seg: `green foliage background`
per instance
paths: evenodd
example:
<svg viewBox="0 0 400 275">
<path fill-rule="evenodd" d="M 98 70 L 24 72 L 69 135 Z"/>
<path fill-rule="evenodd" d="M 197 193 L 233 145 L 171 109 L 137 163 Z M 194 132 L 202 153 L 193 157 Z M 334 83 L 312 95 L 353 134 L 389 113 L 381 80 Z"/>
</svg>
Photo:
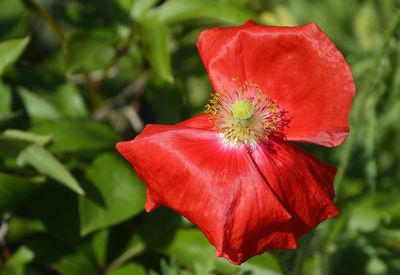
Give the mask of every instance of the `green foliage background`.
<svg viewBox="0 0 400 275">
<path fill-rule="evenodd" d="M 5 275 L 16 274 L 108 274 L 112 275 L 139 274 L 322 274 L 400 274 L 400 2 L 396 0 L 263 0 L 80 0 L 1 0 L 0 8 L 0 273 Z M 238 268 L 214 256 L 214 249 L 197 229 L 180 216 L 165 208 L 146 215 L 143 210 L 145 195 L 144 185 L 114 148 L 115 141 L 131 139 L 148 123 L 176 123 L 201 112 L 212 89 L 195 47 L 196 40 L 201 30 L 215 26 L 240 24 L 250 18 L 269 25 L 296 25 L 315 22 L 331 37 L 351 65 L 358 90 L 351 112 L 351 134 L 343 145 L 335 149 L 306 146 L 314 155 L 339 167 L 335 185 L 341 216 L 325 222 L 303 238 L 298 251 L 274 251 L 255 257 Z"/>
</svg>

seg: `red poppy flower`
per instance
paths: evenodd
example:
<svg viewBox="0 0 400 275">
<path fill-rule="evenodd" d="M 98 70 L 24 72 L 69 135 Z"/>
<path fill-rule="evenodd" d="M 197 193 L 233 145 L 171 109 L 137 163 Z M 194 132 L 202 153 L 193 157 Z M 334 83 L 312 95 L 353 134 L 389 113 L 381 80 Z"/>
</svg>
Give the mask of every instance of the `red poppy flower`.
<svg viewBox="0 0 400 275">
<path fill-rule="evenodd" d="M 342 55 L 324 33 L 314 24 L 297 27 L 265 27 L 250 21 L 238 27 L 212 28 L 201 33 L 197 46 L 216 93 L 208 104 L 206 113 L 172 126 L 158 125 L 148 125 L 133 141 L 117 143 L 117 149 L 132 165 L 147 186 L 146 210 L 150 211 L 161 205 L 168 206 L 184 216 L 201 229 L 209 241 L 216 247 L 216 255 L 225 257 L 234 264 L 239 264 L 251 257 L 270 249 L 296 249 L 298 238 L 324 220 L 339 213 L 333 202 L 335 168 L 316 159 L 289 142 L 293 141 L 311 143 L 331 147 L 341 144 L 349 132 L 348 119 L 351 102 L 355 89 L 350 69 Z"/>
</svg>

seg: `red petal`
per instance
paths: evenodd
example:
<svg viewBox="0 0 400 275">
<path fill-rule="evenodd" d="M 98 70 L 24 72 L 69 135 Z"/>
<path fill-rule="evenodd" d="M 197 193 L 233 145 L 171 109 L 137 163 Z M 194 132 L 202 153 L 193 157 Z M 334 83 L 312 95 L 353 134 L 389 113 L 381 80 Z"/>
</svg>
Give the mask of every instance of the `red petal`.
<svg viewBox="0 0 400 275">
<path fill-rule="evenodd" d="M 286 111 L 290 122 L 285 132 L 287 139 L 291 141 L 298 141 L 318 144 L 326 146 L 336 146 L 342 142 L 349 132 L 348 119 L 351 101 L 355 92 L 355 88 L 350 69 L 342 55 L 331 41 L 315 24 L 311 24 L 299 27 L 269 27 L 258 25 L 251 21 L 239 27 L 219 28 L 210 29 L 202 32 L 197 45 L 201 56 L 214 88 L 218 92 L 231 87 L 233 78 L 238 78 L 242 81 L 247 81 L 258 85 L 271 98 L 277 101 L 280 108 Z"/>
<path fill-rule="evenodd" d="M 225 256 L 232 262 L 237 264 L 262 251 L 257 250 L 258 243 L 277 248 L 296 248 L 295 235 L 280 230 L 281 226 L 292 218 L 265 184 L 263 179 L 249 160 L 245 147 L 228 147 L 220 142 L 220 137 L 213 131 L 209 130 L 210 126 L 206 116 L 201 116 L 174 126 L 165 126 L 149 125 L 134 141 L 118 143 L 117 147 L 121 154 L 130 161 L 140 177 L 144 179 L 147 185 L 148 196 L 145 208 L 149 211 L 160 205 L 166 205 L 183 215 L 199 227 L 217 250 L 217 255 Z M 198 128 L 199 124 L 207 127 Z"/>
<path fill-rule="evenodd" d="M 267 144 L 263 144 L 254 150 L 252 154 L 253 159 L 268 182 L 269 185 L 279 198 L 281 203 L 289 212 L 294 218 L 287 224 L 297 238 L 315 227 L 324 220 L 340 214 L 333 202 L 334 194 L 333 183 L 336 170 L 335 168 L 316 159 L 301 149 L 283 141 L 273 140 Z"/>
<path fill-rule="evenodd" d="M 211 243 L 216 247 L 218 256 L 224 256 L 233 263 L 239 264 L 247 259 L 268 249 L 293 249 L 297 247 L 296 239 L 307 230 L 314 227 L 318 222 L 336 213 L 331 201 L 333 195 L 332 184 L 334 170 L 288 145 L 277 144 L 274 152 L 264 145 L 253 152 L 254 162 L 245 146 L 234 147 L 223 144 L 219 136 L 212 130 L 207 116 L 202 115 L 173 126 L 148 125 L 143 132 L 132 141 L 117 143 L 117 149 L 132 165 L 140 177 L 145 180 L 147 187 L 147 195 L 146 210 L 150 211 L 160 205 L 168 206 L 184 216 L 199 227 Z M 301 191 L 307 194 L 297 194 Z M 258 165 L 264 167 L 259 170 Z"/>
</svg>

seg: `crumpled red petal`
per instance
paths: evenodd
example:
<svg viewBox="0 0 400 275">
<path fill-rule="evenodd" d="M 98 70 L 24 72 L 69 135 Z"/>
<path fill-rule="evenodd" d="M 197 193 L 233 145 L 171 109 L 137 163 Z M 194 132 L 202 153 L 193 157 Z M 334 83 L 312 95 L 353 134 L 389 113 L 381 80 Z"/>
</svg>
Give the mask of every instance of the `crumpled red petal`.
<svg viewBox="0 0 400 275">
<path fill-rule="evenodd" d="M 132 165 L 140 177 L 146 182 L 147 188 L 146 210 L 150 211 L 160 205 L 168 206 L 184 216 L 199 227 L 211 243 L 216 247 L 216 255 L 225 257 L 234 264 L 239 264 L 251 257 L 268 249 L 296 249 L 296 239 L 328 217 L 336 215 L 337 211 L 332 202 L 333 194 L 332 184 L 335 170 L 329 166 L 312 158 L 305 153 L 285 143 L 275 141 L 260 145 L 251 152 L 244 146 L 231 146 L 223 144 L 219 135 L 213 131 L 206 115 L 201 115 L 173 126 L 148 125 L 141 134 L 131 141 L 117 143 L 117 149 Z"/>
<path fill-rule="evenodd" d="M 287 140 L 318 144 L 325 146 L 336 146 L 342 143 L 349 131 L 348 119 L 352 97 L 355 92 L 355 88 L 350 69 L 342 55 L 326 35 L 314 24 L 297 27 L 270 27 L 258 25 L 251 20 L 244 25 L 237 27 L 226 27 L 209 29 L 202 32 L 198 41 L 198 49 L 215 91 L 219 92 L 231 87 L 232 78 L 236 78 L 256 84 L 272 99 L 277 101 L 280 108 L 286 111 L 289 120 L 289 124 L 285 131 Z"/>
<path fill-rule="evenodd" d="M 337 169 L 313 157 L 303 150 L 293 145 L 278 139 L 274 139 L 266 143 L 261 144 L 252 154 L 254 162 L 256 163 L 271 188 L 281 200 L 282 205 L 288 209 L 293 218 L 291 222 L 293 223 L 292 232 L 298 237 L 309 231 L 315 227 L 322 221 L 339 214 L 339 211 L 334 204 L 333 200 L 335 193 L 333 186 L 334 179 Z"/>
</svg>

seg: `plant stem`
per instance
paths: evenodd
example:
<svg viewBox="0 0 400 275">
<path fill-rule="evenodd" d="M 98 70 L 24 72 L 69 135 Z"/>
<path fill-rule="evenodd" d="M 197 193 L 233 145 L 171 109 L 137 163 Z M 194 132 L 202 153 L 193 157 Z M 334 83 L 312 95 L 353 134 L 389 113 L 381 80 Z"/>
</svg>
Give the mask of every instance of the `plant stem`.
<svg viewBox="0 0 400 275">
<path fill-rule="evenodd" d="M 301 275 L 305 260 L 307 255 L 314 235 L 311 233 L 305 236 L 305 238 L 304 244 L 301 248 L 299 252 L 299 254 L 296 259 L 295 266 L 293 271 L 293 275 Z"/>
<path fill-rule="evenodd" d="M 61 28 L 57 22 L 48 14 L 48 12 L 39 5 L 33 0 L 22 0 L 23 3 L 29 8 L 40 16 L 42 17 L 42 18 L 54 32 L 56 35 L 61 45 L 65 43 L 66 39 L 64 34 Z"/>
<path fill-rule="evenodd" d="M 283 275 L 291 275 L 291 274 L 286 267 L 285 262 L 283 260 L 281 255 L 277 255 L 276 257 L 278 260 L 279 265 Z"/>
<path fill-rule="evenodd" d="M 85 71 L 83 72 L 85 79 L 85 84 L 88 91 L 89 96 L 92 107 L 95 111 L 99 109 L 100 105 L 100 99 L 97 92 L 95 85 L 91 79 L 89 73 Z"/>
<path fill-rule="evenodd" d="M 127 261 L 139 254 L 145 249 L 145 247 L 143 243 L 139 243 L 135 245 L 134 245 L 127 250 L 117 258 L 108 265 L 105 269 L 105 273 L 107 273 L 120 266 L 126 262 Z"/>
</svg>

